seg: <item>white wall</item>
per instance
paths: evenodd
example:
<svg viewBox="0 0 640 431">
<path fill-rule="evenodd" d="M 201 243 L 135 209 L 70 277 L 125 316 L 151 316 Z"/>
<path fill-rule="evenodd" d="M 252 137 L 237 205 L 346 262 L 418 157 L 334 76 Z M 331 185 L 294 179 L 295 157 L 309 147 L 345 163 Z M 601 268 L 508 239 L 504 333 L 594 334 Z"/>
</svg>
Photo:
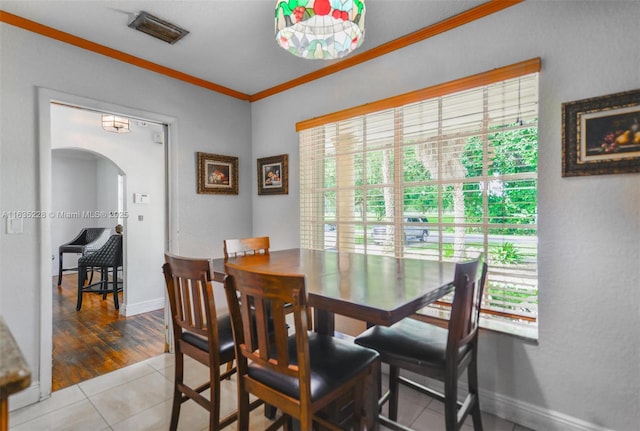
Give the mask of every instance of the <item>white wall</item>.
<svg viewBox="0 0 640 431">
<path fill-rule="evenodd" d="M 120 312 L 127 316 L 164 307 L 164 280 L 160 268 L 164 262 L 165 226 L 165 191 L 164 146 L 153 141 L 153 133 L 162 132 L 162 125 L 146 122 L 143 128 L 138 121 L 131 120 L 130 133 L 117 134 L 103 130 L 101 126 L 101 113 L 52 104 L 51 109 L 51 148 L 81 148 L 106 159 L 96 163 L 96 169 L 92 172 L 94 187 L 94 206 L 81 211 L 81 220 L 103 227 L 114 228 L 118 222 L 117 211 L 117 172 L 125 173 L 125 208 L 130 216 L 124 218 L 124 301 Z M 134 203 L 134 193 L 147 193 L 150 199 L 148 204 Z M 85 216 L 84 212 L 91 209 L 102 210 L 98 218 Z M 75 181 L 83 181 L 82 177 L 75 176 Z"/>
<path fill-rule="evenodd" d="M 248 183 L 253 167 L 251 156 L 250 104 L 156 74 L 1 23 L 0 28 L 0 86 L 2 93 L 0 108 L 0 136 L 1 148 L 0 183 L 2 187 L 0 210 L 37 210 L 41 193 L 39 187 L 40 175 L 51 175 L 46 170 L 40 173 L 39 132 L 45 126 L 38 123 L 38 100 L 39 88 L 70 95 L 70 99 L 81 97 L 123 107 L 132 112 L 143 112 L 154 118 L 171 119 L 173 131 L 170 156 L 172 239 L 174 251 L 191 256 L 222 257 L 222 239 L 232 236 L 247 236 L 251 234 L 251 189 Z M 26 219 L 24 225 L 24 234 L 7 235 L 4 228 L 0 233 L 0 312 L 14 335 L 32 371 L 32 386 L 12 399 L 12 408 L 37 400 L 41 389 L 44 395 L 51 386 L 50 381 L 40 381 L 40 364 L 50 360 L 50 352 L 41 352 L 41 336 L 51 338 L 41 327 L 41 297 L 43 277 L 37 269 L 43 266 L 50 272 L 50 252 L 46 251 L 46 262 L 41 262 L 40 253 L 41 244 L 49 241 L 40 234 L 42 227 L 40 219 Z M 239 196 L 196 195 L 196 151 L 202 151 L 239 157 Z M 139 211 L 129 208 L 135 218 Z M 141 191 L 134 185 L 131 191 Z"/>
<path fill-rule="evenodd" d="M 88 155 L 80 151 L 74 152 L 52 151 L 52 177 L 51 186 L 52 204 L 51 208 L 54 213 L 69 212 L 73 213 L 96 209 L 96 177 L 97 161 L 94 155 Z M 99 227 L 96 220 L 67 217 L 60 217 L 51 218 L 51 253 L 54 258 L 52 262 L 52 275 L 58 275 L 59 261 L 58 247 L 62 244 L 69 242 L 85 227 Z M 78 256 L 72 253 L 65 253 L 63 257 L 64 268 L 76 267 Z M 82 181 L 77 180 L 82 177 Z"/>
<path fill-rule="evenodd" d="M 104 221 L 100 223 L 100 226 L 108 227 L 112 228 L 115 234 L 115 227 L 118 223 L 118 220 L 114 213 L 118 211 L 118 179 L 120 171 L 116 165 L 111 161 L 101 157 L 96 162 L 97 165 L 95 173 L 96 177 L 96 210 L 101 213 L 105 213 L 109 215 Z M 158 167 L 164 172 L 164 160 L 161 160 Z M 159 225 L 159 231 L 164 233 L 164 225 Z M 164 213 L 164 208 L 159 209 Z"/>
<path fill-rule="evenodd" d="M 561 106 L 564 102 L 640 88 L 640 49 L 633 31 L 640 21 L 640 1 L 597 1 L 527 1 L 488 17 L 353 68 L 252 104 L 253 159 L 288 152 L 290 163 L 289 196 L 253 196 L 253 218 L 254 234 L 270 234 L 275 249 L 299 245 L 298 148 L 295 122 L 426 87 L 536 57 L 541 57 L 539 127 L 539 343 L 530 343 L 504 334 L 481 333 L 480 376 L 482 392 L 481 406 L 537 430 L 608 429 L 623 431 L 638 430 L 640 415 L 640 174 L 632 174 L 569 178 L 561 178 Z M 280 213 L 282 222 L 275 224 L 260 214 Z M 290 123 L 282 123 L 282 112 L 286 112 Z"/>
</svg>

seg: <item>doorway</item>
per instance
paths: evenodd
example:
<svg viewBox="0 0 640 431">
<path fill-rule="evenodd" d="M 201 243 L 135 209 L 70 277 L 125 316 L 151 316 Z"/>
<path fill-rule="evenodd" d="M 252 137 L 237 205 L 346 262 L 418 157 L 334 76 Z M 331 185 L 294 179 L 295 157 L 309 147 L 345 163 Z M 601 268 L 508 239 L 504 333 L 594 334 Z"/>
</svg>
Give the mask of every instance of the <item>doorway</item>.
<svg viewBox="0 0 640 431">
<path fill-rule="evenodd" d="M 39 89 L 40 127 L 41 208 L 53 208 L 54 197 L 51 190 L 52 168 L 52 150 L 61 148 L 70 149 L 84 149 L 106 157 L 116 164 L 119 169 L 118 178 L 123 181 L 122 203 L 117 205 L 109 216 L 114 227 L 121 220 L 125 226 L 125 264 L 122 276 L 125 283 L 125 292 L 119 316 L 125 318 L 165 308 L 164 282 L 158 269 L 162 263 L 162 254 L 169 244 L 168 237 L 169 216 L 168 211 L 168 151 L 170 126 L 175 120 L 171 118 L 43 89 Z M 52 313 L 53 289 L 42 289 L 41 301 L 42 321 L 41 325 L 40 398 L 46 398 L 51 394 L 52 368 Z M 101 130 L 100 121 L 86 121 L 88 113 L 99 116 L 105 113 L 124 113 L 148 138 L 149 145 L 155 145 L 156 150 L 149 151 L 149 147 L 142 149 L 139 142 L 116 145 L 108 132 Z M 42 220 L 41 279 L 44 286 L 52 282 L 54 271 L 50 263 L 52 252 L 58 245 L 52 239 L 52 220 Z M 76 118 L 73 126 L 64 121 L 57 107 L 67 109 L 66 115 Z M 154 169 L 139 168 L 147 162 L 155 162 Z M 134 202 L 134 195 L 145 195 L 147 200 Z M 152 184 L 143 182 L 158 173 Z M 134 172 L 139 175 L 120 175 L 128 171 Z M 157 281 L 147 274 L 159 274 Z M 125 216 L 120 220 L 116 217 L 121 216 L 123 206 Z M 154 239 L 158 241 L 157 245 L 150 246 Z M 117 202 L 118 189 L 114 188 Z M 62 132 L 64 139 L 58 139 Z"/>
</svg>

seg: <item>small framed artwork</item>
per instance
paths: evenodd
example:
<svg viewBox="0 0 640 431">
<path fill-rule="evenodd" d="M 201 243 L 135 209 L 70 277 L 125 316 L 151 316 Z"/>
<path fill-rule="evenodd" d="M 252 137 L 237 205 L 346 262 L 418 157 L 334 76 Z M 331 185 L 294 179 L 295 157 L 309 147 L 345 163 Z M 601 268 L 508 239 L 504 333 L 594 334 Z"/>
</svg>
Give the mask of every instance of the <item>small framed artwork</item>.
<svg viewBox="0 0 640 431">
<path fill-rule="evenodd" d="M 197 155 L 198 173 L 197 181 L 199 194 L 238 194 L 238 158 L 234 157 L 198 152 Z"/>
<path fill-rule="evenodd" d="M 257 159 L 258 195 L 284 194 L 288 194 L 288 154 L 275 156 Z"/>
<path fill-rule="evenodd" d="M 562 177 L 574 176 L 640 172 L 640 89 L 605 96 L 564 103 L 562 107 L 563 119 L 562 129 L 563 139 L 562 162 Z"/>
</svg>

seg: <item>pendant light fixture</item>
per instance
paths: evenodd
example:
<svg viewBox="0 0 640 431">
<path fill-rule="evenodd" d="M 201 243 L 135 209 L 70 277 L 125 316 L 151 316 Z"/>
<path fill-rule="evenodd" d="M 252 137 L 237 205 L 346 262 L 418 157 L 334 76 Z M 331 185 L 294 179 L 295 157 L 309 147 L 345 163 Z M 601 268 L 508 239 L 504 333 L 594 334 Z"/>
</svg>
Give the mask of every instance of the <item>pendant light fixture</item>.
<svg viewBox="0 0 640 431">
<path fill-rule="evenodd" d="M 291 0 L 287 1 L 277 0 L 275 15 L 275 35 L 277 43 L 283 48 L 296 56 L 307 59 L 321 59 L 328 60 L 342 58 L 363 44 L 365 28 L 364 26 L 365 10 L 364 0 Z"/>
</svg>

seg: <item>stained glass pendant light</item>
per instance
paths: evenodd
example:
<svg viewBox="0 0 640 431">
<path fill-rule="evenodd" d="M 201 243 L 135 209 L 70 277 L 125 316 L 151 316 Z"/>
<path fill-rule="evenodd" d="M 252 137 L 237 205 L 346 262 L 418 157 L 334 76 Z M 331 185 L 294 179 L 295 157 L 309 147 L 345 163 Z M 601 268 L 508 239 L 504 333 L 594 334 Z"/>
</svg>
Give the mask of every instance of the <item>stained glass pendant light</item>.
<svg viewBox="0 0 640 431">
<path fill-rule="evenodd" d="M 341 58 L 349 54 L 363 43 L 365 29 L 364 25 L 365 11 L 364 0 L 278 0 L 275 12 L 275 27 L 276 41 L 280 46 L 294 55 L 308 59 L 323 59 L 327 60 Z"/>
<path fill-rule="evenodd" d="M 109 114 L 102 114 L 102 128 L 107 131 L 117 133 L 126 133 L 130 132 L 130 123 L 128 118 L 118 116 Z"/>
</svg>

